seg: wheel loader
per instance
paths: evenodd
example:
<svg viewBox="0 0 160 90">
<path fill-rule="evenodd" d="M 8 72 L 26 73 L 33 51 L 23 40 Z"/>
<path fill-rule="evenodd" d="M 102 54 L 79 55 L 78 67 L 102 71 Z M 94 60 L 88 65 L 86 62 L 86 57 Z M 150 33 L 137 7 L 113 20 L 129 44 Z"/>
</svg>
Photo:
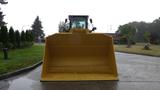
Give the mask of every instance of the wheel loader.
<svg viewBox="0 0 160 90">
<path fill-rule="evenodd" d="M 60 32 L 47 37 L 46 38 L 45 46 L 45 50 L 42 68 L 41 81 L 79 81 L 84 80 L 82 81 L 89 80 L 118 80 L 118 78 L 116 64 L 114 51 L 112 37 L 108 35 L 106 35 L 102 33 L 96 33 L 92 32 L 97 28 L 93 27 L 90 31 L 89 26 L 93 26 L 92 20 L 91 18 L 90 20 L 88 15 L 69 15 L 69 21 L 67 18 L 65 21 L 65 27 Z"/>
</svg>

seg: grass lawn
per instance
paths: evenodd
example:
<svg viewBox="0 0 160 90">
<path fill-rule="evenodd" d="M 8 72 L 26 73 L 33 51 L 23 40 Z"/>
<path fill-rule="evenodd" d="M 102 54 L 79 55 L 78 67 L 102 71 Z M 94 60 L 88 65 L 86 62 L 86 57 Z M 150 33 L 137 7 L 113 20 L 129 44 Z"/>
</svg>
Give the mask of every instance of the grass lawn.
<svg viewBox="0 0 160 90">
<path fill-rule="evenodd" d="M 141 54 L 145 55 L 156 56 L 160 57 L 160 45 L 151 45 L 150 49 L 151 47 L 151 50 L 143 50 L 144 43 L 137 43 L 136 45 L 132 45 L 132 47 L 130 48 L 126 48 L 126 45 L 114 45 L 115 49 L 115 51 L 124 52 L 130 53 Z"/>
<path fill-rule="evenodd" d="M 0 52 L 0 75 L 5 73 L 13 71 L 19 69 L 32 65 L 42 60 L 43 55 L 44 45 L 35 44 L 35 45 L 32 46 L 32 47 L 21 49 L 10 50 L 9 53 L 9 58 L 10 59 L 6 60 L 3 59 L 3 54 L 1 50 Z"/>
</svg>

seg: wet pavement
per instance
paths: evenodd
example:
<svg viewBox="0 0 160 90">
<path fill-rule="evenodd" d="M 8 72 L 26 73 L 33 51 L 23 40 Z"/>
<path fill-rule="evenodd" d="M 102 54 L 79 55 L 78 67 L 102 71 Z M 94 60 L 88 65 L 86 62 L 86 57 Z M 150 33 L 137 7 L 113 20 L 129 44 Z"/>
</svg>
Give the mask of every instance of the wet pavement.
<svg viewBox="0 0 160 90">
<path fill-rule="evenodd" d="M 116 53 L 116 58 L 118 71 L 119 77 L 119 81 L 79 81 L 61 82 L 40 82 L 41 66 L 29 72 L 24 73 L 20 75 L 19 75 L 3 80 L 0 81 L 0 90 L 160 90 L 160 58 L 158 57 L 154 57 L 146 56 L 131 54 L 120 53 Z"/>
</svg>

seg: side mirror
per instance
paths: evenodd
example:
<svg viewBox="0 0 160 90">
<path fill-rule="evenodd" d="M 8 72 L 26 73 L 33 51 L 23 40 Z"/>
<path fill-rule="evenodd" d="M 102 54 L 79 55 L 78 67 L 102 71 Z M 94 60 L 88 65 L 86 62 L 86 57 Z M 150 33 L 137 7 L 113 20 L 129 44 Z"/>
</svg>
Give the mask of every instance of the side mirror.
<svg viewBox="0 0 160 90">
<path fill-rule="evenodd" d="M 92 19 L 90 19 L 90 23 L 93 23 Z"/>
<path fill-rule="evenodd" d="M 98 28 L 94 27 L 93 26 L 92 31 L 94 31 Z"/>
<path fill-rule="evenodd" d="M 65 19 L 65 23 L 67 23 L 67 19 Z"/>
</svg>

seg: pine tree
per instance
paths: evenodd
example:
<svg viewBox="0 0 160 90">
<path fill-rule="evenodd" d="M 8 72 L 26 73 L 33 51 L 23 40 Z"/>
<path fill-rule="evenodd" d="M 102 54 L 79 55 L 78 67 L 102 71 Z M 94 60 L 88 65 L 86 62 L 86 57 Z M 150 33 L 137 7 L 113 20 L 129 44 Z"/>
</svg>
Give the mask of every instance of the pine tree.
<svg viewBox="0 0 160 90">
<path fill-rule="evenodd" d="M 15 47 L 15 35 L 13 27 L 10 27 L 9 32 L 9 42 L 13 44 Z"/>
<path fill-rule="evenodd" d="M 43 36 L 43 38 L 45 34 L 44 33 L 42 29 L 43 28 L 41 24 L 41 22 L 39 18 L 39 16 L 37 16 L 32 26 L 32 31 L 36 42 L 38 42 L 38 38 Z"/>
<path fill-rule="evenodd" d="M 29 34 L 30 38 L 30 42 L 33 42 L 34 40 L 34 35 L 32 31 L 30 30 L 29 32 L 30 36 Z"/>
<path fill-rule="evenodd" d="M 16 30 L 15 33 L 16 46 L 18 48 L 20 48 L 20 44 L 21 42 L 20 38 L 20 34 L 18 30 Z"/>
<path fill-rule="evenodd" d="M 3 47 L 1 36 L 2 36 L 1 33 L 1 29 L 0 32 L 0 48 L 2 48 L 2 45 Z"/>
<path fill-rule="evenodd" d="M 6 24 L 3 20 L 5 15 L 2 14 L 4 13 L 0 11 L 0 27 L 4 26 Z"/>
<path fill-rule="evenodd" d="M 1 29 L 1 41 L 4 47 L 7 47 L 8 41 L 9 43 L 8 30 L 6 26 L 2 26 Z"/>
<path fill-rule="evenodd" d="M 26 30 L 26 36 L 25 34 L 26 38 L 26 40 L 28 43 L 30 39 L 29 34 L 29 30 Z"/>
<path fill-rule="evenodd" d="M 26 34 L 23 30 L 21 33 L 21 47 L 26 47 L 27 46 L 26 39 Z"/>
<path fill-rule="evenodd" d="M 3 20 L 5 15 L 4 16 L 2 11 L 1 11 L 0 12 L 0 27 L 4 26 L 6 24 Z M 3 4 L 7 4 L 9 3 L 4 0 L 0 0 L 0 4 L 5 5 Z M 0 11 L 1 9 L 0 7 Z"/>
<path fill-rule="evenodd" d="M 23 42 L 27 41 L 26 40 L 25 32 L 23 30 L 21 33 L 21 41 Z"/>
<path fill-rule="evenodd" d="M 5 15 L 4 16 L 2 11 L 0 11 L 0 28 L 1 29 L 1 27 L 5 25 L 6 24 L 3 20 Z M 0 30 L 0 40 L 0 44 L 2 44 L 2 41 L 3 37 L 2 39 L 3 35 L 1 33 L 3 31 Z M 4 0 L 0 0 L 0 4 L 6 4 L 9 3 Z M 1 8 L 0 7 L 0 9 L 1 9 Z"/>
<path fill-rule="evenodd" d="M 5 15 L 4 16 L 2 11 L 0 11 L 0 27 L 4 26 L 6 24 L 3 20 Z M 5 5 L 3 4 L 7 4 L 9 3 L 4 0 L 0 0 L 0 4 Z M 0 7 L 0 9 L 1 9 L 1 8 Z"/>
<path fill-rule="evenodd" d="M 26 30 L 26 41 L 29 42 L 33 42 L 34 41 L 34 37 L 32 31 L 30 30 Z"/>
<path fill-rule="evenodd" d="M 26 30 L 26 36 L 25 34 L 26 38 L 27 46 L 32 46 L 33 44 L 34 39 L 33 34 L 31 30 Z"/>
<path fill-rule="evenodd" d="M 2 34 L 1 33 L 2 31 L 0 29 L 0 43 L 2 43 Z"/>
</svg>

